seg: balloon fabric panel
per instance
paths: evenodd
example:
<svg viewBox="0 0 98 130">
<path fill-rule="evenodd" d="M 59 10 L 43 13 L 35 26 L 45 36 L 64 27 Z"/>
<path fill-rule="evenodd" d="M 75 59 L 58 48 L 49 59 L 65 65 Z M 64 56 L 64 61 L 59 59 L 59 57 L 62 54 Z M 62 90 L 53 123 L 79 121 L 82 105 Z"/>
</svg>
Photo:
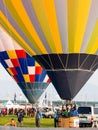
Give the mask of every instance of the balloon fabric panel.
<svg viewBox="0 0 98 130">
<path fill-rule="evenodd" d="M 27 62 L 28 66 L 35 66 L 35 62 L 32 60 L 31 59 L 33 58 L 29 57 L 31 58 L 27 58 Z"/>
<path fill-rule="evenodd" d="M 15 50 L 16 53 L 18 58 L 26 58 L 26 52 L 23 50 Z"/>
<path fill-rule="evenodd" d="M 17 75 L 17 72 L 15 68 L 10 68 L 10 69 L 13 74 L 13 75 Z"/>
<path fill-rule="evenodd" d="M 0 51 L 1 54 L 1 58 L 4 59 L 8 59 L 9 58 L 7 52 L 5 51 L 1 52 Z"/>
<path fill-rule="evenodd" d="M 21 69 L 23 74 L 28 74 L 28 70 L 26 66 L 27 66 L 27 62 L 26 59 L 22 58 L 17 59 L 19 60 L 19 65 L 20 63 Z"/>
<path fill-rule="evenodd" d="M 20 66 L 18 60 L 16 59 L 11 59 L 12 64 L 13 62 L 14 67 L 16 67 Z"/>
</svg>

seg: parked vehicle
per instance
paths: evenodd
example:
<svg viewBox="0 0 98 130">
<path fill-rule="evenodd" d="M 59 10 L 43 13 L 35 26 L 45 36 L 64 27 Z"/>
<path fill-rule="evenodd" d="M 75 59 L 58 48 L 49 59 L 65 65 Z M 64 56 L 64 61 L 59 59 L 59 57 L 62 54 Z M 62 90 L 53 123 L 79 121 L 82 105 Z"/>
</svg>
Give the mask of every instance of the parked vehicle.
<svg viewBox="0 0 98 130">
<path fill-rule="evenodd" d="M 55 111 L 51 110 L 49 111 L 45 113 L 44 112 L 44 117 L 47 118 L 53 118 L 54 116 L 54 112 Z"/>
<path fill-rule="evenodd" d="M 80 106 L 78 107 L 79 121 L 79 126 L 82 127 L 92 127 L 96 122 L 96 126 L 98 126 L 97 123 L 98 125 L 98 107 L 91 106 L 87 105 L 89 106 Z"/>
<path fill-rule="evenodd" d="M 54 112 L 52 108 L 48 107 L 43 107 L 41 111 L 43 118 L 53 118 L 54 116 Z"/>
</svg>

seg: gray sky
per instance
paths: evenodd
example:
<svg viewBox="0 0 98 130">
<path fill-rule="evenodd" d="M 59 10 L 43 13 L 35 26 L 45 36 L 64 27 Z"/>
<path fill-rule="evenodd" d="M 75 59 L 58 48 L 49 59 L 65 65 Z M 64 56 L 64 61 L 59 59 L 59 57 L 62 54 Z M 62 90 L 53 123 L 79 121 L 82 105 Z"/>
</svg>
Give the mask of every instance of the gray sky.
<svg viewBox="0 0 98 130">
<path fill-rule="evenodd" d="M 8 99 L 13 99 L 14 97 L 15 92 L 17 96 L 17 100 L 19 100 L 20 99 L 20 95 L 22 92 L 22 96 L 21 99 L 25 100 L 27 100 L 25 96 L 24 95 L 21 90 L 16 83 L 12 78 L 6 71 L 2 66 L 0 63 L 0 100 L 3 99 L 1 100 Z M 76 96 L 74 99 L 75 101 L 79 100 L 80 101 L 98 101 L 98 77 L 97 79 L 98 75 L 98 70 L 95 71 L 95 72 L 87 82 Z M 41 97 L 42 100 L 44 97 L 46 91 L 47 92 L 47 97 L 51 100 L 53 100 L 60 99 L 52 84 L 51 83 L 45 92 L 44 92 L 42 96 Z"/>
</svg>

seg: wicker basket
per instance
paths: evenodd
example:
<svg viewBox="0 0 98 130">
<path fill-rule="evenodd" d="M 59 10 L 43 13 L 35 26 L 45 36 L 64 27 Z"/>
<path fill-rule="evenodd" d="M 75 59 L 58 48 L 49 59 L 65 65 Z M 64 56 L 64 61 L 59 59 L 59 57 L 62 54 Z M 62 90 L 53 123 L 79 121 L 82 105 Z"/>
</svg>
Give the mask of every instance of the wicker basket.
<svg viewBox="0 0 98 130">
<path fill-rule="evenodd" d="M 69 128 L 78 128 L 79 126 L 79 119 L 76 115 L 75 117 L 66 118 L 60 117 L 58 121 L 58 127 Z"/>
<path fill-rule="evenodd" d="M 70 117 L 69 124 L 70 124 L 69 127 L 72 128 L 78 128 L 79 126 L 79 120 L 78 116 L 73 116 L 75 117 Z"/>
<path fill-rule="evenodd" d="M 59 118 L 58 127 L 69 128 L 69 118 L 61 118 L 63 117 Z"/>
</svg>

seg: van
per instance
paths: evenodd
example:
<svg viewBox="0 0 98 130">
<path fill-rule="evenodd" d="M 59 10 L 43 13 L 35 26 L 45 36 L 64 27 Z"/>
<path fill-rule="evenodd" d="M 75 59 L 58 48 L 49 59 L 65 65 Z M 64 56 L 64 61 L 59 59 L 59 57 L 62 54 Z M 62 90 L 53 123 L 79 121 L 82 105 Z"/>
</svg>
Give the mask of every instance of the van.
<svg viewBox="0 0 98 130">
<path fill-rule="evenodd" d="M 96 126 L 98 123 L 98 107 L 90 106 L 92 105 L 88 105 L 86 106 L 80 106 L 78 107 L 79 121 L 79 127 L 92 127 L 94 122 L 96 122 Z"/>
</svg>

